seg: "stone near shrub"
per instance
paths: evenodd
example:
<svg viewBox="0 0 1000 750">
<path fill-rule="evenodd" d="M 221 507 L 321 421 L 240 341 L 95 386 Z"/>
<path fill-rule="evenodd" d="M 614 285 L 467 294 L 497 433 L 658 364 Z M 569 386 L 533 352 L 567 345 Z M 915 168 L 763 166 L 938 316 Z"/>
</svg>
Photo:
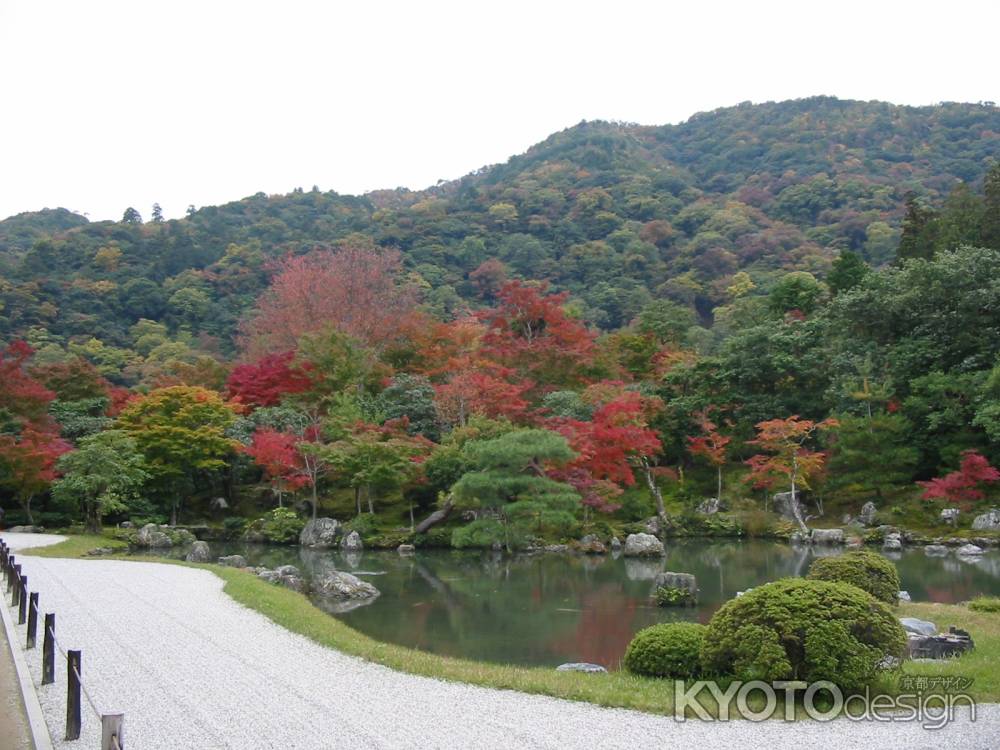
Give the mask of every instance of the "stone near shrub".
<svg viewBox="0 0 1000 750">
<path fill-rule="evenodd" d="M 957 549 L 956 552 L 957 556 L 968 557 L 979 556 L 983 554 L 984 550 L 979 546 L 972 544 L 965 544 Z"/>
<path fill-rule="evenodd" d="M 869 501 L 864 504 L 858 517 L 858 521 L 865 526 L 872 526 L 876 520 L 877 508 L 872 501 Z"/>
<path fill-rule="evenodd" d="M 364 546 L 360 534 L 356 531 L 352 531 L 343 538 L 340 545 L 342 550 L 346 552 L 358 552 L 363 550 Z"/>
<path fill-rule="evenodd" d="M 622 543 L 620 539 L 616 536 L 612 537 L 610 545 L 612 550 L 620 550 L 622 547 Z"/>
<path fill-rule="evenodd" d="M 908 591 L 900 590 L 897 595 L 898 600 L 901 602 L 911 602 L 912 599 Z"/>
<path fill-rule="evenodd" d="M 700 503 L 696 508 L 696 512 L 703 515 L 712 515 L 718 513 L 721 508 L 721 501 L 717 498 L 707 498 Z"/>
<path fill-rule="evenodd" d="M 211 556 L 209 545 L 203 541 L 195 541 L 184 559 L 189 562 L 202 563 L 210 562 Z"/>
<path fill-rule="evenodd" d="M 666 571 L 658 574 L 654 579 L 654 591 L 659 588 L 670 588 L 682 590 L 688 592 L 692 598 L 697 597 L 698 589 L 696 578 L 693 574 Z"/>
<path fill-rule="evenodd" d="M 243 568 L 249 567 L 247 561 L 242 555 L 235 555 L 223 556 L 218 558 L 218 564 L 226 567 Z"/>
<path fill-rule="evenodd" d="M 626 539 L 623 552 L 624 556 L 635 557 L 660 557 L 665 556 L 665 551 L 663 543 L 656 537 L 650 534 L 638 533 L 640 534 L 630 534 Z"/>
<path fill-rule="evenodd" d="M 587 534 L 579 540 L 579 551 L 585 554 L 602 554 L 606 553 L 607 549 L 604 543 L 595 534 Z"/>
<path fill-rule="evenodd" d="M 940 521 L 948 525 L 956 526 L 960 514 L 960 510 L 956 508 L 946 508 L 941 510 L 940 515 Z"/>
<path fill-rule="evenodd" d="M 939 659 L 956 658 L 974 649 L 974 643 L 968 632 L 951 626 L 947 634 L 943 633 L 930 635 L 908 634 L 908 651 L 911 659 Z"/>
<path fill-rule="evenodd" d="M 791 491 L 773 494 L 773 504 L 774 510 L 786 520 L 796 521 L 795 504 L 797 504 L 801 507 L 801 494 L 797 492 L 793 498 L 793 495 Z"/>
<path fill-rule="evenodd" d="M 822 545 L 842 545 L 844 542 L 844 533 L 842 529 L 813 529 L 810 539 L 813 544 Z"/>
<path fill-rule="evenodd" d="M 378 589 L 370 583 L 361 580 L 352 574 L 340 571 L 330 571 L 314 581 L 314 590 L 319 594 L 341 599 L 370 599 L 380 595 Z"/>
<path fill-rule="evenodd" d="M 556 667 L 556 671 L 565 672 L 570 671 L 588 673 L 605 673 L 608 671 L 603 666 L 591 663 L 565 663 Z"/>
<path fill-rule="evenodd" d="M 994 508 L 986 513 L 978 516 L 973 520 L 972 527 L 973 530 L 1000 530 L 1000 509 Z"/>
<path fill-rule="evenodd" d="M 898 619 L 903 628 L 909 633 L 928 636 L 936 634 L 938 630 L 936 626 L 933 622 L 923 620 L 911 617 L 902 617 Z"/>
<path fill-rule="evenodd" d="M 134 528 L 134 524 L 130 521 L 124 521 L 119 524 L 119 527 L 125 529 L 129 529 Z"/>
<path fill-rule="evenodd" d="M 314 549 L 330 548 L 335 547 L 342 532 L 342 526 L 336 519 L 323 517 L 310 520 L 305 526 L 300 533 L 299 541 L 301 546 Z"/>
<path fill-rule="evenodd" d="M 148 548 L 168 548 L 173 546 L 173 543 L 168 535 L 164 532 L 155 524 L 150 523 L 142 527 L 137 534 L 136 539 L 136 546 Z"/>
<path fill-rule="evenodd" d="M 897 551 L 902 549 L 902 539 L 900 533 L 892 533 L 885 535 L 883 541 L 883 549 L 890 551 Z"/>
<path fill-rule="evenodd" d="M 412 555 L 415 553 L 415 549 L 414 545 L 410 544 L 401 544 L 397 547 L 397 551 L 399 555 L 404 556 Z"/>
<path fill-rule="evenodd" d="M 276 585 L 282 585 L 292 590 L 300 592 L 304 589 L 304 581 L 299 570 L 295 566 L 289 565 L 284 565 L 274 570 L 264 569 L 259 569 L 257 572 L 258 577 Z"/>
</svg>

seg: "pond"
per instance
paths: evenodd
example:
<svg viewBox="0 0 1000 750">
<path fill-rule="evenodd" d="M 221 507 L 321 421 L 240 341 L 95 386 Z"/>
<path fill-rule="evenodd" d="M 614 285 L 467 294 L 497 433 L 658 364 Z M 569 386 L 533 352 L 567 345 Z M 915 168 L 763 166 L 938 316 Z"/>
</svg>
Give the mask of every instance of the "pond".
<svg viewBox="0 0 1000 750">
<path fill-rule="evenodd" d="M 372 603 L 332 615 L 376 639 L 436 653 L 496 663 L 555 666 L 570 661 L 594 662 L 615 670 L 633 633 L 648 625 L 671 620 L 708 621 L 714 611 L 737 592 L 785 576 L 805 574 L 814 555 L 830 552 L 765 541 L 669 541 L 667 558 L 651 560 L 605 556 L 543 555 L 512 558 L 491 552 L 419 551 L 412 557 L 400 557 L 395 551 L 366 551 L 360 555 L 244 545 L 213 545 L 213 554 L 243 554 L 253 566 L 297 565 L 307 577 L 330 568 L 348 571 L 376 585 L 382 595 Z M 921 547 L 887 555 L 897 564 L 903 587 L 915 601 L 960 602 L 981 594 L 1000 595 L 1000 553 L 994 551 L 967 561 L 954 556 L 927 557 Z M 658 608 L 650 600 L 653 577 L 662 570 L 694 573 L 701 589 L 696 607 Z M 315 602 L 329 611 L 329 603 Z"/>
</svg>

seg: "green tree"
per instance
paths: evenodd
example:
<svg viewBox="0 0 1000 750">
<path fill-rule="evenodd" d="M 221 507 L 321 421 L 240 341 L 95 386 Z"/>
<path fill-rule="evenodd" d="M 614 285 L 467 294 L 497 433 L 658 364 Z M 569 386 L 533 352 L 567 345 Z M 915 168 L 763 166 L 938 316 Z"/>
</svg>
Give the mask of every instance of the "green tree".
<svg viewBox="0 0 1000 750">
<path fill-rule="evenodd" d="M 827 283 L 831 291 L 835 295 L 857 286 L 870 271 L 869 267 L 859 255 L 851 251 L 843 251 L 833 263 L 831 270 L 827 278 Z"/>
<path fill-rule="evenodd" d="M 774 313 L 780 315 L 793 311 L 797 311 L 808 317 L 817 307 L 824 291 L 824 286 L 809 272 L 792 272 L 783 276 L 771 291 L 768 298 L 769 306 Z"/>
<path fill-rule="evenodd" d="M 993 249 L 1000 250 L 1000 162 L 996 162 L 989 171 L 984 181 L 984 207 L 981 228 L 981 239 L 984 246 Z"/>
<path fill-rule="evenodd" d="M 235 419 L 235 414 L 216 392 L 193 386 L 174 386 L 155 390 L 127 406 L 118 417 L 116 425 L 133 438 L 145 459 L 151 479 L 151 485 L 170 508 L 171 523 L 176 524 L 183 497 L 193 489 L 195 480 L 201 476 L 211 477 L 227 465 L 226 460 L 234 450 L 235 443 L 225 432 Z"/>
<path fill-rule="evenodd" d="M 570 485 L 550 479 L 546 473 L 547 466 L 563 466 L 575 457 L 565 438 L 553 432 L 537 429 L 521 429 L 490 440 L 469 442 L 464 449 L 467 459 L 476 469 L 465 474 L 453 487 L 453 494 L 459 504 L 485 511 L 484 515 L 455 533 L 456 546 L 461 546 L 485 533 L 499 532 L 495 541 L 502 541 L 510 551 L 522 534 L 531 531 L 539 532 L 549 526 L 563 531 L 574 522 L 574 511 L 578 506 L 581 497 Z"/>
<path fill-rule="evenodd" d="M 109 430 L 82 438 L 76 450 L 61 456 L 56 465 L 63 476 L 53 484 L 52 493 L 55 501 L 82 511 L 88 532 L 99 533 L 103 516 L 126 510 L 130 501 L 137 498 L 138 492 L 150 477 L 143 456 L 139 451 L 136 441 L 122 430 Z"/>
<path fill-rule="evenodd" d="M 904 217 L 899 245 L 897 251 L 897 261 L 903 261 L 908 259 L 919 258 L 928 259 L 933 257 L 937 243 L 937 214 L 918 199 L 914 193 L 909 193 L 906 197 L 906 212 Z"/>
<path fill-rule="evenodd" d="M 838 426 L 833 432 L 832 454 L 828 465 L 830 474 L 829 486 L 855 492 L 873 492 L 879 499 L 894 486 L 910 483 L 917 465 L 919 453 L 910 443 L 913 426 L 903 415 L 882 413 L 871 416 L 838 416 Z"/>
</svg>

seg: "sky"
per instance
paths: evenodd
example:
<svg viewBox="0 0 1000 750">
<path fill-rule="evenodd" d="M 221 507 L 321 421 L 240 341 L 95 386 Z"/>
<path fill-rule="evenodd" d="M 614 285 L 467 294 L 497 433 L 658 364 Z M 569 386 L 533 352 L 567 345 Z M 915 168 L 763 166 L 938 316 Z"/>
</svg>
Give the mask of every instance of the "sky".
<svg viewBox="0 0 1000 750">
<path fill-rule="evenodd" d="M 355 194 L 382 188 L 422 188 L 501 161 L 582 120 L 605 119 L 652 124 L 674 123 L 719 106 L 819 95 L 920 105 L 946 101 L 1000 101 L 994 36 L 1000 17 L 1000 2 L 947 2 L 712 2 L 553 1 L 445 2 L 190 0 L 156 3 L 145 0 L 0 0 L 0 217 L 58 205 L 98 219 L 118 219 L 129 205 L 146 217 L 157 201 L 168 218 L 182 216 L 188 205 L 213 205 L 260 192 L 285 193 L 299 186 Z"/>
</svg>

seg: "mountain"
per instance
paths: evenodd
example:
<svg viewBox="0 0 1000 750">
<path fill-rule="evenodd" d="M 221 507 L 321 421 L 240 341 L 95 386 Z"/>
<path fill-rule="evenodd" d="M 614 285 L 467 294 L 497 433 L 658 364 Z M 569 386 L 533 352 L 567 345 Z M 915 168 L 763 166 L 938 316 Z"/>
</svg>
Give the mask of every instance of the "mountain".
<svg viewBox="0 0 1000 750">
<path fill-rule="evenodd" d="M 387 190 L 356 197 L 315 190 L 272 196 L 260 193 L 232 203 L 198 209 L 183 219 L 163 222 L 90 222 L 61 208 L 19 215 L 0 222 L 0 337 L 26 336 L 36 345 L 78 343 L 94 338 L 109 346 L 131 346 L 129 328 L 141 318 L 158 321 L 207 349 L 230 353 L 235 324 L 267 285 L 269 258 L 342 242 L 368 242 L 400 248 L 413 278 L 424 288 L 426 305 L 442 316 L 459 310 L 478 293 L 471 274 L 487 259 L 500 259 L 511 276 L 549 280 L 555 288 L 569 290 L 578 310 L 590 323 L 607 330 L 625 325 L 652 299 L 665 297 L 690 306 L 708 323 L 714 307 L 725 302 L 735 274 L 745 271 L 762 292 L 786 272 L 802 269 L 823 277 L 840 251 L 855 250 L 874 266 L 893 259 L 908 192 L 937 205 L 964 181 L 975 191 L 1000 150 L 1000 109 L 991 104 L 949 103 L 919 108 L 821 97 L 778 103 L 744 104 L 700 114 L 681 124 L 658 127 L 588 121 L 558 133 L 506 162 L 422 191 Z"/>
</svg>

